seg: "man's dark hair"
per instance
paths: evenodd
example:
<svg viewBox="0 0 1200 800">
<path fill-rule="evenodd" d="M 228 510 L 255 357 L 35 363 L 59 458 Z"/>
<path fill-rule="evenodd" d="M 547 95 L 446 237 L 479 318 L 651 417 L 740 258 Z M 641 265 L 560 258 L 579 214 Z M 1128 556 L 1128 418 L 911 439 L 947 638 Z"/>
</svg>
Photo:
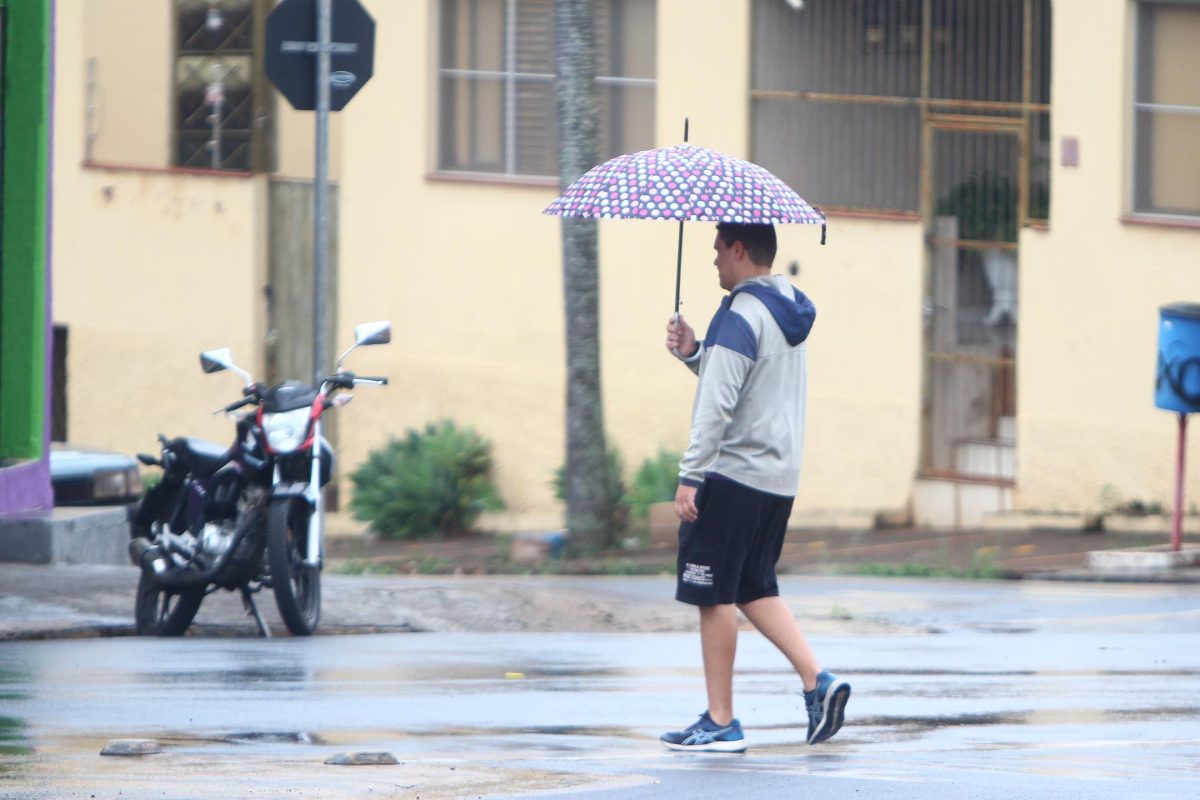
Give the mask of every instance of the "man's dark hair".
<svg viewBox="0 0 1200 800">
<path fill-rule="evenodd" d="M 741 241 L 751 261 L 761 267 L 771 267 L 777 251 L 777 239 L 773 224 L 747 224 L 722 222 L 717 225 L 718 233 L 726 247 L 732 247 L 735 242 Z"/>
</svg>

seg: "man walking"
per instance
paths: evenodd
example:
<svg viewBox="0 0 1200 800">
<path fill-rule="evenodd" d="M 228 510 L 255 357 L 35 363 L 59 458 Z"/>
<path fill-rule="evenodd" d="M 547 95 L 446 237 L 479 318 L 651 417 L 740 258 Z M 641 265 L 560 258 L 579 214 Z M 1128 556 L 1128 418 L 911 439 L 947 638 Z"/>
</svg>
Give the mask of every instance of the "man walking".
<svg viewBox="0 0 1200 800">
<path fill-rule="evenodd" d="M 668 323 L 667 348 L 699 375 L 689 445 L 683 459 L 675 504 L 681 520 L 676 600 L 698 606 L 708 708 L 691 727 L 661 736 L 664 746 L 678 750 L 741 752 L 747 748 L 742 728 L 733 711 L 732 684 L 739 611 L 786 656 L 802 680 L 809 719 L 807 743 L 826 741 L 840 729 L 851 690 L 849 683 L 821 669 L 778 588 L 775 571 L 800 474 L 806 399 L 806 339 L 816 316 L 812 302 L 783 277 L 770 274 L 777 247 L 773 226 L 719 223 L 714 245 L 719 283 L 729 294 L 722 302 L 701 342 L 681 316 Z"/>
</svg>

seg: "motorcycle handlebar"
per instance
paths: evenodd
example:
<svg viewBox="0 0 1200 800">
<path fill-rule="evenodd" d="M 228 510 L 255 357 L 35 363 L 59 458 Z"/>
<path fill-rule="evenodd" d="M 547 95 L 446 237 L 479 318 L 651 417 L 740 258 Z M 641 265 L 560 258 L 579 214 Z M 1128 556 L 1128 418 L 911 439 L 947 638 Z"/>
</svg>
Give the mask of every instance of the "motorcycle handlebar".
<svg viewBox="0 0 1200 800">
<path fill-rule="evenodd" d="M 381 376 L 359 376 L 352 372 L 343 372 L 324 378 L 322 382 L 326 382 L 337 388 L 351 389 L 356 385 L 362 384 L 375 385 L 387 385 L 389 378 Z"/>
<path fill-rule="evenodd" d="M 229 413 L 245 406 L 254 404 L 258 401 L 256 396 L 246 396 L 240 400 L 232 402 L 221 409 L 222 413 Z"/>
</svg>

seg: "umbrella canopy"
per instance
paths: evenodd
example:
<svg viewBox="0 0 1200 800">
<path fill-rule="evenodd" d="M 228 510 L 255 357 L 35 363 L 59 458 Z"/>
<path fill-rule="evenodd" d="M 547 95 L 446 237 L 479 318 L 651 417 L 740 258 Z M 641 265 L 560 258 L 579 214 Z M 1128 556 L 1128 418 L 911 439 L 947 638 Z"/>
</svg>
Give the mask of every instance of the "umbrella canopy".
<svg viewBox="0 0 1200 800">
<path fill-rule="evenodd" d="M 543 211 L 547 214 L 567 217 L 712 221 L 757 224 L 806 223 L 825 224 L 825 215 L 808 204 L 782 181 L 763 167 L 714 150 L 687 144 L 681 144 L 618 156 L 593 168 L 572 184 Z"/>
</svg>

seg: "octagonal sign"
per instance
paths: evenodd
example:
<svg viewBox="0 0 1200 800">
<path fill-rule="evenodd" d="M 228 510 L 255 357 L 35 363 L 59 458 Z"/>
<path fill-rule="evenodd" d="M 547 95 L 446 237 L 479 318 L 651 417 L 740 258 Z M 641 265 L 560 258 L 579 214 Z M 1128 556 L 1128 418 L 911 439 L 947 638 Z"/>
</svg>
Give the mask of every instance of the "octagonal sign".
<svg viewBox="0 0 1200 800">
<path fill-rule="evenodd" d="M 266 21 L 264 66 L 268 76 L 293 107 L 299 110 L 314 110 L 316 106 L 317 38 L 317 0 L 283 0 L 268 16 Z M 375 22 L 358 0 L 331 0 L 330 93 L 330 111 L 340 111 L 373 75 Z"/>
</svg>

